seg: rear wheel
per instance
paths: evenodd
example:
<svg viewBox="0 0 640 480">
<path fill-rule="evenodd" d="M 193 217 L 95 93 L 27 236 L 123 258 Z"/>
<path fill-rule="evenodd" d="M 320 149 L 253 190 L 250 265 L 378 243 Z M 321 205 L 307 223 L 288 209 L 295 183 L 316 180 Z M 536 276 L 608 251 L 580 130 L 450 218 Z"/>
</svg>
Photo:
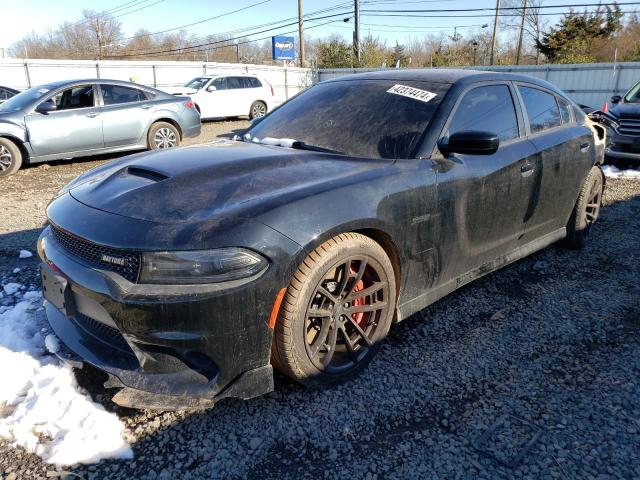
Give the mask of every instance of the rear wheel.
<svg viewBox="0 0 640 480">
<path fill-rule="evenodd" d="M 585 247 L 593 225 L 599 217 L 602 201 L 604 186 L 604 175 L 599 167 L 592 167 L 583 184 L 567 227 L 567 236 L 564 241 L 564 245 L 573 249 L 580 249 Z"/>
<path fill-rule="evenodd" d="M 327 386 L 341 382 L 360 372 L 377 352 L 390 327 L 395 307 L 396 295 L 395 277 L 391 262 L 382 247 L 370 238 L 356 233 L 345 233 L 327 241 L 312 252 L 299 267 L 288 287 L 275 328 L 271 362 L 283 373 L 308 386 Z"/>
<path fill-rule="evenodd" d="M 265 103 L 261 101 L 256 101 L 251 105 L 250 112 L 250 117 L 251 119 L 264 117 L 266 115 L 267 111 L 267 107 Z"/>
<path fill-rule="evenodd" d="M 149 149 L 154 150 L 173 148 L 180 145 L 180 135 L 178 129 L 172 124 L 165 122 L 156 122 L 150 127 L 148 135 L 148 143 Z"/>
<path fill-rule="evenodd" d="M 0 138 L 0 177 L 8 176 L 11 175 L 19 170 L 22 164 L 22 154 L 18 146 L 13 142 L 5 138 Z"/>
</svg>

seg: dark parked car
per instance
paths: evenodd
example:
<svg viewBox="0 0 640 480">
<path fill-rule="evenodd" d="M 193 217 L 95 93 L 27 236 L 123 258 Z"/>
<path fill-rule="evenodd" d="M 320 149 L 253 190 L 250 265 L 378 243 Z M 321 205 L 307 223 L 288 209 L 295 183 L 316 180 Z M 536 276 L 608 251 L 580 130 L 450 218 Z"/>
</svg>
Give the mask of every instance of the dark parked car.
<svg viewBox="0 0 640 480">
<path fill-rule="evenodd" d="M 160 91 L 132 83 L 97 79 L 89 80 L 56 82 L 29 89 L 0 104 L 0 177 L 9 175 L 18 170 L 23 162 L 31 163 L 61 159 L 67 159 L 104 153 L 143 149 L 160 149 L 178 146 L 183 137 L 197 136 L 201 130 L 200 117 L 189 97 L 176 97 Z"/>
<path fill-rule="evenodd" d="M 578 106 L 552 85 L 530 77 L 491 72 L 397 70 L 344 77 L 315 85 L 256 122 L 239 141 L 132 156 L 98 167 L 66 185 L 47 208 L 49 223 L 38 240 L 47 315 L 52 328 L 73 355 L 111 374 L 107 386 L 120 388 L 113 401 L 126 406 L 163 408 L 211 405 L 224 396 L 250 398 L 273 389 L 272 366 L 307 386 L 331 385 L 353 376 L 371 360 L 391 326 L 473 280 L 560 240 L 573 249 L 583 247 L 600 212 L 604 180 L 592 130 Z"/>
<path fill-rule="evenodd" d="M 605 113 L 618 125 L 609 129 L 609 143 L 605 153 L 606 158 L 621 163 L 633 163 L 640 164 L 640 81 L 623 96 L 616 95 L 611 98 L 613 106 Z"/>
<path fill-rule="evenodd" d="M 11 88 L 7 87 L 0 86 L 0 104 L 4 103 L 7 100 L 19 93 L 19 91 Z"/>
</svg>

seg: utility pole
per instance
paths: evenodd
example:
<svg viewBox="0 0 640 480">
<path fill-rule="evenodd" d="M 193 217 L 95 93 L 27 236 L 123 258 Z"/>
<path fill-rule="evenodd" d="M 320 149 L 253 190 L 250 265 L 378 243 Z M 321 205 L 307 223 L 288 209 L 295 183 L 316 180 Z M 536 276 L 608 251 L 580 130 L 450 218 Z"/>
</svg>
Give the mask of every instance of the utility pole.
<svg viewBox="0 0 640 480">
<path fill-rule="evenodd" d="M 520 61 L 521 51 L 523 41 L 523 37 L 525 21 L 527 8 L 527 0 L 523 0 L 523 8 L 520 28 L 519 37 L 517 48 L 516 59 L 516 65 L 519 65 Z"/>
<path fill-rule="evenodd" d="M 496 7 L 494 23 L 492 38 L 492 42 L 490 56 L 490 65 L 494 65 L 494 58 L 495 54 L 496 40 L 498 24 L 498 17 L 500 6 L 500 0 L 496 0 Z"/>
<path fill-rule="evenodd" d="M 304 31 L 303 19 L 302 6 L 302 0 L 298 0 L 299 29 L 300 59 L 300 67 L 304 67 L 305 61 Z"/>
<path fill-rule="evenodd" d="M 354 55 L 358 62 L 359 62 L 361 58 L 360 37 L 360 4 L 359 0 L 354 0 L 354 26 L 353 43 Z"/>
</svg>

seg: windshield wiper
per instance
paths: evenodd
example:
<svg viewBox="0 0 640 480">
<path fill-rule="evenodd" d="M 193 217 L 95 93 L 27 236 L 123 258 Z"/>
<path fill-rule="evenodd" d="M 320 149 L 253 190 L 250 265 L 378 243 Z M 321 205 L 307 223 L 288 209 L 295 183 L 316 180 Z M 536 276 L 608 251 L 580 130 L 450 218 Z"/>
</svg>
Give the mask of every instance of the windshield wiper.
<svg viewBox="0 0 640 480">
<path fill-rule="evenodd" d="M 314 151 L 326 153 L 331 153 L 335 154 L 344 155 L 344 152 L 339 151 L 332 149 L 327 148 L 306 143 L 301 141 L 294 141 L 291 146 L 292 148 L 296 149 Z"/>
</svg>

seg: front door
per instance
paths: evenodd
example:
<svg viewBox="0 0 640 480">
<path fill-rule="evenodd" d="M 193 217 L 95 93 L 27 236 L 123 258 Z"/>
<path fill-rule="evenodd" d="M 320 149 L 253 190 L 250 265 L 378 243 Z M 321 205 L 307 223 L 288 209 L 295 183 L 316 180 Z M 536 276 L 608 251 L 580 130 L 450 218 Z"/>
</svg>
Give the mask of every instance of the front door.
<svg viewBox="0 0 640 480">
<path fill-rule="evenodd" d="M 197 94 L 197 101 L 201 111 L 202 118 L 219 118 L 233 115 L 233 93 L 228 89 L 227 82 L 227 77 L 218 77 L 211 80 L 212 81 Z"/>
<path fill-rule="evenodd" d="M 100 109 L 96 104 L 96 93 L 93 85 L 88 84 L 71 87 L 58 92 L 44 101 L 56 103 L 56 110 L 48 113 L 39 113 L 34 111 L 26 115 L 25 120 L 29 136 L 29 141 L 35 156 L 74 154 L 80 152 L 103 148 L 103 141 L 102 120 L 100 116 Z"/>
<path fill-rule="evenodd" d="M 491 155 L 473 155 L 451 154 L 446 158 L 433 158 L 437 163 L 438 200 L 442 233 L 441 237 L 457 241 L 440 245 L 442 264 L 440 279 L 445 280 L 455 278 L 517 248 L 523 231 L 523 207 L 521 197 L 525 177 L 522 173 L 536 157 L 535 147 L 524 136 L 521 117 L 516 109 L 512 87 L 506 82 L 473 87 L 463 95 L 448 122 L 443 141 L 451 134 L 461 131 L 487 131 L 500 136 L 500 146 L 497 152 Z"/>
</svg>

